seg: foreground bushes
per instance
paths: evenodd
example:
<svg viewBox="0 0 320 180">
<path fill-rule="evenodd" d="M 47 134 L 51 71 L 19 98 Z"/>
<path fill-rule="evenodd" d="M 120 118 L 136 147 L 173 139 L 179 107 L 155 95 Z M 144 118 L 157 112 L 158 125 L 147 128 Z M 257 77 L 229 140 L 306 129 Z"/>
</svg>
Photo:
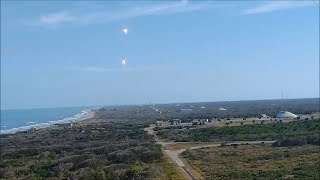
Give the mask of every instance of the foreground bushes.
<svg viewBox="0 0 320 180">
<path fill-rule="evenodd" d="M 41 130 L 27 134 L 21 133 L 1 137 L 4 147 L 1 154 L 0 171 L 0 178 L 5 178 L 10 179 L 21 178 L 36 179 L 47 178 L 92 179 L 149 179 L 162 169 L 153 162 L 162 160 L 162 153 L 159 145 L 155 144 L 152 137 L 149 137 L 142 129 L 145 125 L 133 124 L 104 124 L 102 125 L 93 125 L 62 130 L 53 129 L 51 130 Z M 158 169 L 153 171 L 152 167 Z"/>
</svg>

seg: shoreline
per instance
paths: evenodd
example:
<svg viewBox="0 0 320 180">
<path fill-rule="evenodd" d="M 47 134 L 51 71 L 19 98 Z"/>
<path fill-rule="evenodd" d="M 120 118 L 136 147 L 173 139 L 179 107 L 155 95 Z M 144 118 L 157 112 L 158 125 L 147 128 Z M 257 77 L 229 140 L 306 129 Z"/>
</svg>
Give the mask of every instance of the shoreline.
<svg viewBox="0 0 320 180">
<path fill-rule="evenodd" d="M 31 125 L 27 126 L 23 126 L 6 130 L 1 130 L 0 135 L 6 135 L 20 133 L 36 130 L 50 128 L 54 127 L 54 125 L 59 124 L 77 123 L 93 118 L 95 115 L 95 111 L 93 111 L 99 108 L 95 108 L 91 109 L 82 111 L 80 113 L 73 115 L 75 116 L 64 118 L 65 119 L 53 120 L 48 122 Z"/>
</svg>

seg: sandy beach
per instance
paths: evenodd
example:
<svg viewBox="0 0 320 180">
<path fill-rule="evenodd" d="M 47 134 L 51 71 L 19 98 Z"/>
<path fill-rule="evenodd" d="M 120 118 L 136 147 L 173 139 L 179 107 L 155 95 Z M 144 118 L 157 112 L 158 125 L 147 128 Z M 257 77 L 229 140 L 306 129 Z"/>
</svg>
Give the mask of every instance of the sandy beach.
<svg viewBox="0 0 320 180">
<path fill-rule="evenodd" d="M 33 124 L 28 124 L 27 122 L 27 125 L 10 129 L 6 130 L 1 130 L 1 134 L 12 134 L 20 132 L 28 131 L 28 132 L 36 130 L 52 128 L 53 127 L 60 126 L 58 125 L 63 126 L 63 124 L 68 124 L 72 123 L 72 125 L 83 124 L 83 122 L 94 118 L 95 114 L 95 109 L 91 109 L 91 110 L 82 111 L 82 112 L 70 117 L 49 121 Z"/>
</svg>

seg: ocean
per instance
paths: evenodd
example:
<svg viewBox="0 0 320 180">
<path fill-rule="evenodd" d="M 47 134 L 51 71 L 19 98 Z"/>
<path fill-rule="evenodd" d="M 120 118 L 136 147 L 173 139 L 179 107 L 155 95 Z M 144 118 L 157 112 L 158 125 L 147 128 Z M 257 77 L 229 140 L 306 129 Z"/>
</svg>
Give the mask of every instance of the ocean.
<svg viewBox="0 0 320 180">
<path fill-rule="evenodd" d="M 33 128 L 41 128 L 48 127 L 51 125 L 59 123 L 66 123 L 71 122 L 83 117 L 92 109 L 95 107 L 64 107 L 62 108 L 52 108 L 30 109 L 4 110 L 1 110 L 1 134 L 16 133 L 14 132 L 23 131 Z"/>
</svg>

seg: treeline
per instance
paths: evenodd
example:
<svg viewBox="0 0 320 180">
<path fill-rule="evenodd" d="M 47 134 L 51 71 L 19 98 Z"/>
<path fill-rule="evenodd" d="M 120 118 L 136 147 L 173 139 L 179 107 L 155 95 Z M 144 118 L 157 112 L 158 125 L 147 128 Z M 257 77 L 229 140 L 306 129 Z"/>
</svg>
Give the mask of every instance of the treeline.
<svg viewBox="0 0 320 180">
<path fill-rule="evenodd" d="M 132 106 L 120 106 L 108 107 L 98 110 L 96 115 L 101 118 L 118 119 L 130 121 L 131 123 L 144 122 L 154 123 L 157 120 L 162 120 L 166 121 L 178 118 L 182 120 L 182 122 L 189 122 L 195 119 L 210 119 L 214 118 L 217 119 L 230 118 L 228 119 L 239 118 L 258 117 L 262 114 L 265 114 L 273 118 L 279 111 L 286 110 L 296 114 L 311 114 L 319 111 L 319 98 L 312 98 L 310 99 L 298 99 L 276 100 L 265 100 L 243 101 L 215 102 L 188 103 L 176 104 L 160 104 L 154 105 Z M 192 109 L 192 111 L 182 112 L 181 109 Z M 223 108 L 228 109 L 225 111 L 220 111 L 219 108 Z M 150 106 L 151 106 L 159 110 L 157 111 L 153 110 Z M 199 108 L 204 107 L 206 108 Z"/>
<path fill-rule="evenodd" d="M 319 135 L 320 131 L 320 120 L 310 120 L 306 121 L 304 120 L 302 121 L 296 121 L 287 123 L 265 124 L 259 124 L 227 127 L 229 126 L 219 127 L 200 128 L 194 129 L 160 129 L 157 133 L 158 136 L 162 138 L 171 140 L 184 142 L 197 141 L 207 142 L 210 141 L 243 141 L 266 140 L 279 140 L 291 138 L 308 138 L 311 143 L 313 136 Z M 317 139 L 318 137 L 314 137 Z"/>
</svg>

